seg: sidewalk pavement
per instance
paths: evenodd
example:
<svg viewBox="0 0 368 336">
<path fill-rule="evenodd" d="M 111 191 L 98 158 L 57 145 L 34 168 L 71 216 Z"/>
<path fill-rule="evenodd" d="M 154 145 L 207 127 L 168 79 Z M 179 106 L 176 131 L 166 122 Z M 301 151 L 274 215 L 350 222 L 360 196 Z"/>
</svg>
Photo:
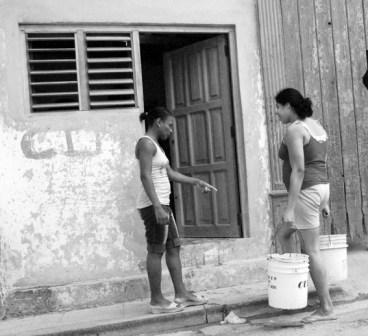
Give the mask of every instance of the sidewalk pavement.
<svg viewBox="0 0 368 336">
<path fill-rule="evenodd" d="M 228 312 L 232 310 L 240 316 L 244 317 L 259 318 L 279 315 L 282 311 L 268 307 L 267 300 L 267 283 L 265 274 L 265 281 L 248 284 L 241 286 L 217 289 L 202 293 L 210 300 L 205 306 L 189 307 L 180 313 L 153 315 L 149 313 L 147 300 L 138 301 L 102 307 L 65 312 L 53 313 L 16 319 L 11 319 L 0 322 L 0 336 L 26 336 L 87 335 L 112 336 L 122 335 L 126 336 L 144 334 L 153 334 L 174 329 L 220 322 Z M 368 298 L 368 282 L 366 278 L 368 271 L 368 250 L 358 248 L 348 252 L 348 265 L 349 275 L 348 279 L 335 285 L 331 286 L 331 292 L 334 302 L 338 303 L 347 302 Z M 312 309 L 315 302 L 315 292 L 312 287 L 310 294 L 310 306 L 306 309 Z"/>
</svg>

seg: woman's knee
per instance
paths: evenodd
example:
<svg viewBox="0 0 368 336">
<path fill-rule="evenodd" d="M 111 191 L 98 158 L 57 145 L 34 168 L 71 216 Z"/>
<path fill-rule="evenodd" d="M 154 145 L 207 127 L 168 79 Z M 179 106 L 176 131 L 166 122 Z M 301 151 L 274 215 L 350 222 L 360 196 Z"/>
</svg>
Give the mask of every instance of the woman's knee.
<svg viewBox="0 0 368 336">
<path fill-rule="evenodd" d="M 169 256 L 176 256 L 180 254 L 180 246 L 176 246 L 178 247 L 174 247 L 168 248 L 166 250 L 166 254 Z"/>
<path fill-rule="evenodd" d="M 320 263 L 322 260 L 322 256 L 319 250 L 317 250 L 313 249 L 305 252 L 309 257 L 310 263 Z"/>
<path fill-rule="evenodd" d="M 163 256 L 164 252 L 160 251 L 148 251 L 147 254 L 147 260 L 148 258 L 153 259 L 161 259 Z"/>
</svg>

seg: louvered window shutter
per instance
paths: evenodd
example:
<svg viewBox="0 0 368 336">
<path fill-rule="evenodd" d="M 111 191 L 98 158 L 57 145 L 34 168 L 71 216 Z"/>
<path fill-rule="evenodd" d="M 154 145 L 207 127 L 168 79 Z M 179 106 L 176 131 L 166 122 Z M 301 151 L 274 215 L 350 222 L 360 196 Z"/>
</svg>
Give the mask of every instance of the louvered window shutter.
<svg viewBox="0 0 368 336">
<path fill-rule="evenodd" d="M 31 108 L 32 112 L 65 111 L 79 109 L 79 102 L 77 73 L 75 43 L 74 33 L 30 33 L 25 35 L 27 40 L 28 63 L 29 79 L 31 99 Z"/>
<path fill-rule="evenodd" d="M 106 107 L 112 108 L 121 107 L 132 107 L 136 106 L 134 83 L 134 75 L 131 38 L 130 33 L 86 33 L 88 80 L 90 108 L 95 109 Z"/>
<path fill-rule="evenodd" d="M 79 30 L 79 32 L 54 33 L 26 33 L 26 40 L 28 59 L 28 67 L 31 107 L 31 112 L 47 112 L 107 109 L 137 108 L 137 96 L 135 78 L 134 57 L 132 42 L 132 32 L 87 32 Z"/>
</svg>

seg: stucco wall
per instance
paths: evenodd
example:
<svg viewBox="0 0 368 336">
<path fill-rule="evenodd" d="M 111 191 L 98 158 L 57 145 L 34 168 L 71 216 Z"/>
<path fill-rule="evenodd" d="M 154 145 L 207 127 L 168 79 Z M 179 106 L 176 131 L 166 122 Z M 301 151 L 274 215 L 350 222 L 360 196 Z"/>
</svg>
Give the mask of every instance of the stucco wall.
<svg viewBox="0 0 368 336">
<path fill-rule="evenodd" d="M 0 225 L 2 241 L 6 253 L 1 257 L 6 266 L 9 286 L 26 286 L 56 284 L 138 274 L 145 255 L 143 227 L 134 208 L 138 179 L 137 168 L 133 153 L 135 139 L 143 132 L 136 113 L 120 112 L 84 112 L 50 116 L 30 116 L 27 108 L 25 90 L 26 81 L 24 48 L 18 23 L 85 23 L 208 24 L 235 25 L 240 89 L 245 147 L 250 238 L 227 242 L 229 247 L 244 244 L 244 249 L 255 255 L 264 254 L 268 247 L 270 219 L 268 195 L 269 182 L 268 152 L 259 57 L 255 0 L 149 0 L 141 1 L 119 0 L 53 0 L 2 0 L 0 4 L 0 153 L 2 160 L 0 167 Z M 239 253 L 236 257 L 245 257 Z"/>
</svg>

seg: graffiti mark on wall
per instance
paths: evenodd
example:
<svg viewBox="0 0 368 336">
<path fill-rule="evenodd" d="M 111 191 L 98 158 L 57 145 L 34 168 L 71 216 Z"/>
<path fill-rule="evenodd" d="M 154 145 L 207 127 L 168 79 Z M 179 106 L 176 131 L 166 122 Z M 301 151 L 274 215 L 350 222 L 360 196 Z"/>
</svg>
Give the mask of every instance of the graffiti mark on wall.
<svg viewBox="0 0 368 336">
<path fill-rule="evenodd" d="M 56 155 L 77 156 L 91 156 L 98 155 L 101 151 L 101 138 L 99 133 L 83 131 L 68 131 L 48 132 L 28 131 L 23 136 L 21 142 L 21 148 L 26 158 L 38 160 L 43 159 L 50 159 Z"/>
</svg>

